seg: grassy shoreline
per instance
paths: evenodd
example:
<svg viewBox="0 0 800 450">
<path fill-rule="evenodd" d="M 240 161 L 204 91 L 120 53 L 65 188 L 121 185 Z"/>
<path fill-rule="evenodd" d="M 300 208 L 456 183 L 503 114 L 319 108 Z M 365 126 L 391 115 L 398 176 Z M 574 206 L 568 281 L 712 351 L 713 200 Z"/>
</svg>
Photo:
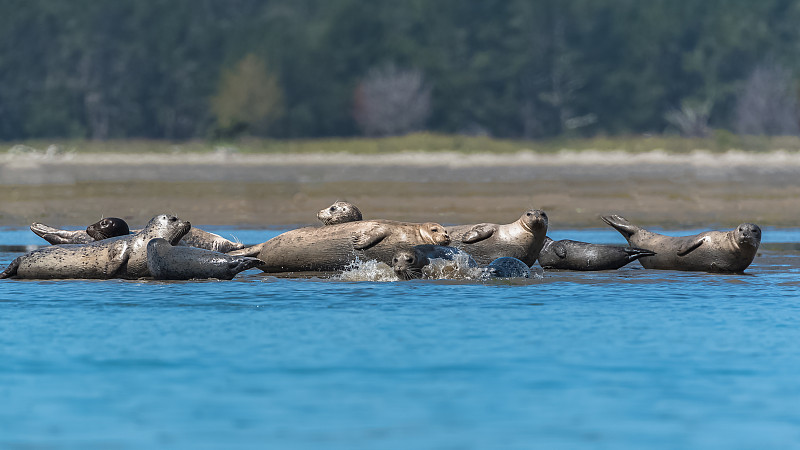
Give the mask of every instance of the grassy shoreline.
<svg viewBox="0 0 800 450">
<path fill-rule="evenodd" d="M 81 139 L 39 139 L 3 143 L 0 148 L 21 153 L 38 151 L 45 152 L 53 146 L 51 151 L 85 153 L 151 153 L 158 154 L 232 152 L 247 154 L 299 154 L 322 153 L 385 154 L 407 151 L 435 152 L 484 153 L 505 154 L 526 151 L 544 154 L 552 154 L 561 151 L 623 151 L 633 153 L 656 151 L 678 154 L 683 154 L 698 150 L 719 153 L 735 150 L 751 152 L 764 152 L 776 150 L 800 151 L 800 137 L 790 136 L 769 137 L 765 136 L 740 136 L 719 130 L 710 138 L 686 138 L 665 135 L 581 138 L 562 138 L 543 140 L 518 140 L 498 139 L 490 137 L 419 133 L 396 137 L 374 138 L 269 139 L 263 138 L 243 138 L 226 141 L 193 140 L 179 141 L 135 139 L 96 141 Z"/>
</svg>

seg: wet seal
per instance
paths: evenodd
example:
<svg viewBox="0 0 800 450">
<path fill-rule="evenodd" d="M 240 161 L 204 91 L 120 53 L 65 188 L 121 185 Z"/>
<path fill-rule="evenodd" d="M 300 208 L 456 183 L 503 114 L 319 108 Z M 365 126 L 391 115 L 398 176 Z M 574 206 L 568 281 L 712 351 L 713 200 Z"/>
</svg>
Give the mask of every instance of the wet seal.
<svg viewBox="0 0 800 450">
<path fill-rule="evenodd" d="M 642 257 L 656 255 L 652 251 L 639 248 L 612 245 L 594 244 L 570 240 L 563 240 L 555 241 L 547 237 L 538 259 L 542 269 L 552 269 L 582 271 L 590 271 L 613 270 L 618 269 Z"/>
<path fill-rule="evenodd" d="M 147 267 L 153 279 L 162 280 L 217 279 L 224 280 L 231 280 L 239 273 L 262 264 L 258 258 L 231 256 L 215 251 L 187 246 L 173 246 L 166 239 L 158 238 L 149 241 L 147 245 Z"/>
</svg>

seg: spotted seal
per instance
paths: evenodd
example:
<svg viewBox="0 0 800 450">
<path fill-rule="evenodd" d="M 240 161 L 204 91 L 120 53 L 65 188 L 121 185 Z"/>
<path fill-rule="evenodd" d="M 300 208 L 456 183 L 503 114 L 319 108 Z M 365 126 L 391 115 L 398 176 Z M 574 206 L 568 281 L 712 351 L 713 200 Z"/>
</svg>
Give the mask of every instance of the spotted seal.
<svg viewBox="0 0 800 450">
<path fill-rule="evenodd" d="M 260 269 L 266 272 L 328 271 L 343 270 L 357 259 L 368 260 L 372 259 L 389 264 L 396 250 L 423 244 L 448 245 L 451 239 L 442 225 L 435 223 L 414 223 L 383 220 L 368 220 L 316 227 L 307 227 L 288 231 L 258 245 L 227 253 L 233 256 L 256 256 L 265 263 Z"/>
<path fill-rule="evenodd" d="M 325 225 L 332 225 L 357 221 L 362 221 L 362 213 L 354 204 L 344 201 L 337 201 L 330 206 L 319 211 L 316 217 Z"/>
<path fill-rule="evenodd" d="M 64 230 L 55 228 L 41 223 L 35 222 L 30 226 L 31 231 L 44 239 L 51 244 L 79 244 L 88 243 L 103 239 L 130 234 L 129 226 L 123 219 L 112 217 L 104 218 L 88 227 L 84 230 Z"/>
<path fill-rule="evenodd" d="M 224 280 L 229 280 L 242 271 L 258 266 L 263 263 L 258 259 L 250 257 L 237 257 L 210 250 L 186 246 L 173 246 L 166 239 L 158 238 L 149 241 L 147 245 L 147 267 L 152 277 L 158 280 L 174 280 L 205 279 L 214 278 Z"/>
<path fill-rule="evenodd" d="M 137 278 L 150 276 L 147 267 L 147 244 L 151 239 L 163 238 L 176 244 L 190 229 L 190 223 L 168 215 L 159 215 L 150 220 L 146 227 L 136 234 L 121 236 L 85 244 L 68 244 L 45 247 L 26 254 L 17 258 L 0 274 L 0 278 L 52 279 L 57 278 L 94 278 L 98 279 L 119 278 Z"/>
<path fill-rule="evenodd" d="M 544 211 L 534 209 L 526 211 L 518 220 L 509 224 L 500 225 L 487 223 L 472 225 L 463 225 L 446 227 L 452 238 L 452 245 L 469 253 L 480 264 L 488 264 L 497 258 L 507 256 L 519 259 L 529 266 L 534 264 L 543 246 L 548 224 L 548 218 Z"/>
<path fill-rule="evenodd" d="M 757 253 L 761 239 L 761 231 L 759 226 L 751 223 L 743 223 L 733 230 L 727 231 L 709 231 L 690 236 L 676 237 L 666 236 L 648 231 L 631 223 L 626 219 L 618 215 L 602 216 L 604 221 L 622 234 L 631 245 L 655 252 L 655 255 L 639 258 L 640 263 L 646 268 L 653 269 L 716 272 L 741 273 L 751 264 Z"/>
<path fill-rule="evenodd" d="M 539 255 L 538 260 L 542 268 L 581 271 L 594 271 L 619 269 L 629 263 L 643 257 L 656 255 L 653 251 L 637 248 L 612 245 L 593 244 L 584 242 L 569 240 L 563 240 L 555 241 L 546 236 L 544 245 Z"/>
</svg>

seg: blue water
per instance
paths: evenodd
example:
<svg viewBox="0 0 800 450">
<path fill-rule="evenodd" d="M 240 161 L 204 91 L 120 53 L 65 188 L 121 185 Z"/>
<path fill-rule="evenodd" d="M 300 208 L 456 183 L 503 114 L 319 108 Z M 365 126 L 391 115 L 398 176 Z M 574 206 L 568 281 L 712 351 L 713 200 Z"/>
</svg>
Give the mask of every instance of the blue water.
<svg viewBox="0 0 800 450">
<path fill-rule="evenodd" d="M 250 270 L 230 282 L 76 281 L 0 281 L 0 448 L 268 448 L 401 449 L 590 448 L 669 449 L 682 448 L 747 449 L 800 448 L 800 230 L 764 230 L 765 248 L 744 276 L 645 270 L 635 264 L 617 271 L 593 273 L 545 272 L 544 279 L 521 282 L 408 281 L 387 283 L 275 278 Z M 554 232 L 550 237 L 599 242 L 619 242 L 603 229 Z M 42 245 L 27 229 L 0 230 L 0 245 Z M 211 230 L 252 242 L 276 234 L 277 230 Z M 15 250 L 0 253 L 3 266 L 21 253 Z"/>
</svg>

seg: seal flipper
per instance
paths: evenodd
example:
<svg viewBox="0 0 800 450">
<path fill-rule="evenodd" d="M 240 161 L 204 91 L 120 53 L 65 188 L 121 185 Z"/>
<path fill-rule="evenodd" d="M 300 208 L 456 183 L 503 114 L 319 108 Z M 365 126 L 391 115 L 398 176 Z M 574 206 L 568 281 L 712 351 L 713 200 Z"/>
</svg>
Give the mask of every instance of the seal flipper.
<svg viewBox="0 0 800 450">
<path fill-rule="evenodd" d="M 257 257 L 263 248 L 264 244 L 265 243 L 261 243 L 250 247 L 246 247 L 241 249 L 228 252 L 226 252 L 227 255 L 234 256 Z"/>
<path fill-rule="evenodd" d="M 376 226 L 368 232 L 364 232 L 353 236 L 353 245 L 355 250 L 364 250 L 377 244 L 390 234 L 386 228 L 382 226 Z"/>
<path fill-rule="evenodd" d="M 22 256 L 20 256 L 12 261 L 10 265 L 0 274 L 0 279 L 10 278 L 16 275 L 19 267 Z"/>
<path fill-rule="evenodd" d="M 51 244 L 57 245 L 60 244 L 68 244 L 75 243 L 71 238 L 71 236 L 66 236 L 64 230 L 57 229 L 38 222 L 33 222 L 30 226 L 31 231 Z M 73 233 L 66 232 L 67 233 L 71 234 Z"/>
<path fill-rule="evenodd" d="M 626 247 L 623 249 L 628 256 L 627 258 L 630 263 L 642 257 L 655 256 L 656 252 L 640 248 L 634 247 Z"/>
<path fill-rule="evenodd" d="M 631 223 L 626 219 L 618 215 L 609 215 L 607 216 L 602 216 L 601 219 L 606 223 L 618 231 L 627 239 L 641 229 L 637 226 Z"/>
<path fill-rule="evenodd" d="M 566 258 L 567 254 L 567 253 L 566 249 L 564 245 L 558 242 L 557 242 L 553 244 L 553 248 L 555 253 L 558 257 L 562 259 Z"/>
<path fill-rule="evenodd" d="M 677 253 L 678 256 L 685 256 L 699 247 L 704 243 L 705 239 L 703 236 L 692 241 L 683 244 L 678 248 Z"/>
<path fill-rule="evenodd" d="M 257 267 L 266 264 L 258 258 L 243 257 L 229 262 L 229 269 L 234 275 L 251 268 Z"/>
<path fill-rule="evenodd" d="M 484 240 L 488 238 L 494 234 L 495 229 L 493 226 L 486 224 L 481 224 L 475 226 L 464 234 L 461 240 L 466 244 L 470 244 Z"/>
</svg>

